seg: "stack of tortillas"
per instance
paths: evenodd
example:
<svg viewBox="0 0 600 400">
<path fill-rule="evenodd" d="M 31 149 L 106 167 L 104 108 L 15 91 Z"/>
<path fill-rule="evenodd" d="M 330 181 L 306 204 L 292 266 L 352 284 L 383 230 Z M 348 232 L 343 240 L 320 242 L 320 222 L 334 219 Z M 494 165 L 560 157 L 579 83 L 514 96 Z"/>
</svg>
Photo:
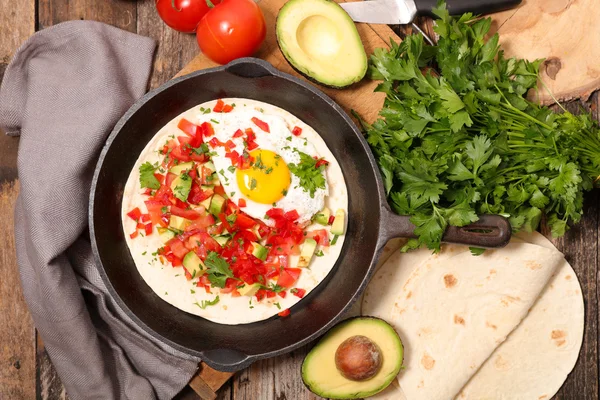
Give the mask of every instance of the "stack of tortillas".
<svg viewBox="0 0 600 400">
<path fill-rule="evenodd" d="M 403 341 L 405 352 L 404 368 L 390 387 L 373 398 L 379 399 L 436 400 L 469 399 L 510 400 L 549 400 L 558 390 L 575 364 L 583 340 L 584 320 L 584 305 L 580 286 L 574 271 L 557 249 L 542 235 L 535 233 L 514 238 L 506 248 L 487 252 L 480 256 L 472 256 L 467 247 L 448 245 L 437 256 L 425 249 L 407 253 L 394 252 L 377 271 L 367 289 L 362 305 L 362 314 L 383 318 L 394 326 Z"/>
</svg>

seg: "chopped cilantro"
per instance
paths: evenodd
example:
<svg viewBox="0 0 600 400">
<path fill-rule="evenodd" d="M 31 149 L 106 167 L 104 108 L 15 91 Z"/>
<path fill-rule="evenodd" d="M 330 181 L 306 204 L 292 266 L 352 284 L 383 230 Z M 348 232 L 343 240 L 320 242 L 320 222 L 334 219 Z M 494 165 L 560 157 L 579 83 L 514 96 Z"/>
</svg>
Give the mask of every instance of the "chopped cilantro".
<svg viewBox="0 0 600 400">
<path fill-rule="evenodd" d="M 204 309 L 209 306 L 213 306 L 220 302 L 219 295 L 218 294 L 212 301 L 204 300 L 201 301 L 201 304 L 198 304 L 198 302 L 192 303 L 198 306 L 199 308 Z"/>
<path fill-rule="evenodd" d="M 288 192 L 285 188 L 282 192 L 283 196 L 286 196 Z"/>
<path fill-rule="evenodd" d="M 179 177 L 179 181 L 173 191 L 174 196 L 183 202 L 186 201 L 191 189 L 192 184 L 192 180 L 188 173 L 184 171 Z"/>
<path fill-rule="evenodd" d="M 322 250 L 318 250 L 315 254 L 317 257 L 321 257 L 325 255 L 324 254 Z"/>
<path fill-rule="evenodd" d="M 280 306 L 279 302 L 274 303 L 275 306 L 277 306 L 277 308 L 281 310 L 281 306 Z"/>
<path fill-rule="evenodd" d="M 161 209 L 161 212 L 164 214 L 168 212 L 168 208 L 167 206 L 163 206 Z"/>
<path fill-rule="evenodd" d="M 209 148 L 207 144 L 206 143 L 202 143 L 199 147 L 193 148 L 192 149 L 193 152 L 199 155 L 206 154 L 208 151 L 209 153 Z"/>
<path fill-rule="evenodd" d="M 236 192 L 230 192 L 230 197 L 233 197 L 234 196 Z"/>
<path fill-rule="evenodd" d="M 274 170 L 272 169 L 274 168 L 270 167 L 265 170 L 265 174 L 269 174 Z"/>
<path fill-rule="evenodd" d="M 236 169 L 234 166 L 229 166 L 228 169 L 229 172 L 234 173 L 235 173 Z"/>
<path fill-rule="evenodd" d="M 311 198 L 314 198 L 314 195 L 317 189 L 325 189 L 325 178 L 323 172 L 325 165 L 320 165 L 317 169 L 316 165 L 318 161 L 309 155 L 296 149 L 295 150 L 300 156 L 301 162 L 298 164 L 289 163 L 288 167 L 291 172 L 299 178 L 299 185 L 303 188 L 305 192 L 309 192 Z"/>
<path fill-rule="evenodd" d="M 220 124 L 218 123 L 220 122 L 214 119 L 210 119 L 210 121 L 216 124 Z"/>
<path fill-rule="evenodd" d="M 140 254 L 145 255 L 147 254 L 147 251 L 144 251 L 144 252 Z"/>
<path fill-rule="evenodd" d="M 160 183 L 154 175 L 154 173 L 158 166 L 157 165 L 153 165 L 149 162 L 144 162 L 139 168 L 140 177 L 139 178 L 141 188 L 160 189 Z"/>
<path fill-rule="evenodd" d="M 333 239 L 331 241 L 331 245 L 335 245 L 336 244 L 339 237 L 339 235 L 334 235 Z"/>
<path fill-rule="evenodd" d="M 193 294 L 195 294 L 195 290 L 194 289 L 190 289 L 190 293 Z"/>
<path fill-rule="evenodd" d="M 252 190 L 254 190 L 256 188 L 257 184 L 257 182 L 255 178 L 251 178 L 250 185 L 249 189 Z"/>
<path fill-rule="evenodd" d="M 233 272 L 230 268 L 229 264 L 214 251 L 210 251 L 205 261 L 205 265 L 207 266 L 207 275 L 209 280 L 214 287 L 224 288 L 227 278 L 234 278 Z"/>
<path fill-rule="evenodd" d="M 286 137 L 287 142 L 288 141 L 291 141 L 292 140 L 292 136 L 290 136 Z"/>
</svg>

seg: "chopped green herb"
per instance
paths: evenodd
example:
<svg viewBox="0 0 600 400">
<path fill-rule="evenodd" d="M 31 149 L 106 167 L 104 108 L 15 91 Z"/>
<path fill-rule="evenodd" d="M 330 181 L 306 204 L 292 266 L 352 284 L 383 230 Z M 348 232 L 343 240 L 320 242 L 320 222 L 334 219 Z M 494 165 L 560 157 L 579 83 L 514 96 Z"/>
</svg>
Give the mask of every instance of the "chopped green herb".
<svg viewBox="0 0 600 400">
<path fill-rule="evenodd" d="M 165 295 L 168 295 L 168 292 L 165 292 Z"/>
<path fill-rule="evenodd" d="M 261 108 L 258 110 L 262 113 L 264 113 L 264 109 L 262 108 Z"/>
<path fill-rule="evenodd" d="M 201 107 L 200 110 L 203 114 L 207 114 L 211 112 L 211 110 L 212 109 L 208 108 Z"/>
<path fill-rule="evenodd" d="M 209 280 L 214 287 L 224 288 L 227 278 L 234 278 L 233 272 L 230 268 L 229 264 L 214 251 L 210 251 L 205 261 L 205 265 L 207 266 L 207 275 Z"/>
<path fill-rule="evenodd" d="M 228 169 L 229 172 L 234 173 L 235 173 L 236 169 L 234 166 L 229 166 Z"/>
<path fill-rule="evenodd" d="M 301 162 L 298 164 L 289 163 L 288 167 L 291 172 L 299 178 L 299 184 L 305 192 L 309 192 L 311 198 L 314 198 L 314 195 L 317 189 L 325 189 L 326 181 L 323 172 L 325 168 L 325 165 L 320 165 L 317 169 L 316 165 L 319 160 L 315 160 L 314 158 L 307 154 L 295 149 L 295 150 L 300 156 Z"/>
<path fill-rule="evenodd" d="M 236 193 L 237 192 L 230 192 L 230 197 L 233 197 Z"/>
<path fill-rule="evenodd" d="M 198 302 L 192 303 L 194 304 L 198 306 L 198 307 L 202 309 L 206 309 L 209 306 L 213 306 L 220 302 L 219 295 L 217 295 L 212 301 L 204 300 L 201 301 L 201 304 L 198 304 Z"/>
<path fill-rule="evenodd" d="M 218 123 L 220 122 L 214 119 L 210 119 L 210 121 L 216 124 L 220 124 Z"/>
<path fill-rule="evenodd" d="M 339 235 L 334 235 L 334 236 L 331 242 L 331 245 L 335 245 L 336 244 L 339 237 Z"/>
<path fill-rule="evenodd" d="M 256 188 L 257 184 L 257 182 L 255 178 L 251 178 L 249 189 L 252 190 L 254 190 Z"/>
<path fill-rule="evenodd" d="M 153 165 L 149 162 L 144 162 L 139 168 L 140 177 L 139 178 L 140 184 L 142 188 L 159 189 L 160 187 L 160 183 L 154 175 L 154 173 L 158 166 L 157 165 Z"/>
<path fill-rule="evenodd" d="M 206 143 L 202 143 L 199 147 L 195 148 L 192 148 L 192 151 L 197 154 L 200 155 L 205 154 L 209 152 L 209 148 L 207 144 Z"/>
<path fill-rule="evenodd" d="M 270 167 L 265 170 L 265 174 L 269 174 L 274 170 L 272 169 L 274 168 Z"/>
<path fill-rule="evenodd" d="M 281 306 L 280 306 L 279 302 L 274 303 L 275 306 L 277 306 L 277 308 L 281 310 Z"/>
<path fill-rule="evenodd" d="M 144 252 L 140 254 L 145 255 L 147 254 L 147 251 L 144 251 Z"/>
<path fill-rule="evenodd" d="M 315 254 L 317 257 L 321 257 L 325 255 L 324 254 L 322 250 L 319 250 L 315 252 Z"/>
<path fill-rule="evenodd" d="M 192 184 L 192 180 L 188 173 L 184 171 L 179 177 L 179 182 L 176 186 L 173 191 L 174 196 L 183 202 L 187 201 L 187 198 L 190 192 Z"/>
<path fill-rule="evenodd" d="M 190 293 L 193 294 L 195 294 L 196 293 L 194 289 L 190 289 Z"/>
<path fill-rule="evenodd" d="M 285 188 L 282 192 L 283 196 L 286 196 L 288 192 Z"/>
<path fill-rule="evenodd" d="M 161 212 L 164 214 L 168 212 L 168 208 L 167 206 L 163 206 L 161 209 Z"/>
</svg>

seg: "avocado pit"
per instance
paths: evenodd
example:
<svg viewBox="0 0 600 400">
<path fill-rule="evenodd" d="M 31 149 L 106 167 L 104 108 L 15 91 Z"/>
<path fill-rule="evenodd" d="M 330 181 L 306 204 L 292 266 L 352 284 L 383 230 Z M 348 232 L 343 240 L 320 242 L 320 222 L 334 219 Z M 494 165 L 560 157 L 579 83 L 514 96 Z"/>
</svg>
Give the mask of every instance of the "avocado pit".
<svg viewBox="0 0 600 400">
<path fill-rule="evenodd" d="M 337 349 L 335 355 L 335 363 L 338 370 L 345 378 L 355 381 L 364 381 L 370 379 L 376 375 L 381 368 L 383 355 L 377 344 L 367 337 L 362 335 L 355 335 L 342 342 Z"/>
</svg>

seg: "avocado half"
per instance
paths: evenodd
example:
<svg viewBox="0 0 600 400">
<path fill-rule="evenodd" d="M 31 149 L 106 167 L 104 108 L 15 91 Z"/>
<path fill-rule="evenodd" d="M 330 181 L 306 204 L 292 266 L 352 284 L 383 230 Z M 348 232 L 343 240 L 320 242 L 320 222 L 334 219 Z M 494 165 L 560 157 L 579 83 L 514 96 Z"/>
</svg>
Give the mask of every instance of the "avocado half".
<svg viewBox="0 0 600 400">
<path fill-rule="evenodd" d="M 351 18 L 338 4 L 331 0 L 290 0 L 280 10 L 277 18 L 276 33 L 278 44 L 283 54 L 292 67 L 300 73 L 317 82 L 330 87 L 343 88 L 361 80 L 365 76 L 368 65 L 367 57 L 360 37 L 355 25 Z"/>
<path fill-rule="evenodd" d="M 336 399 L 357 399 L 371 396 L 385 389 L 390 384 L 400 371 L 403 361 L 403 346 L 400 338 L 392 326 L 382 319 L 371 317 L 357 317 L 343 321 L 330 330 L 306 356 L 302 365 L 302 377 L 304 383 L 310 391 L 322 397 Z M 349 338 L 357 335 L 366 336 L 378 346 L 383 357 L 381 368 L 373 378 L 362 381 L 355 381 L 347 379 L 338 371 L 335 361 L 335 354 L 340 344 Z"/>
</svg>

